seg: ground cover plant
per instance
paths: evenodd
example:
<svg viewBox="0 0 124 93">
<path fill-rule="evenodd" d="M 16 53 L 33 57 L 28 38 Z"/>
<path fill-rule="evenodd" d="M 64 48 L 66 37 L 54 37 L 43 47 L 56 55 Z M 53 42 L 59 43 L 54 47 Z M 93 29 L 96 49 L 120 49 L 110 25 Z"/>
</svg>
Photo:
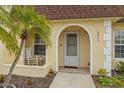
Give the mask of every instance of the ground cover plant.
<svg viewBox="0 0 124 93">
<path fill-rule="evenodd" d="M 107 76 L 107 75 L 109 72 L 108 73 L 106 69 L 101 69 L 98 71 L 98 75 L 93 75 L 92 77 L 95 84 L 97 88 L 124 88 L 124 62 L 121 62 L 117 63 L 114 70 L 115 70 L 111 77 Z"/>
</svg>

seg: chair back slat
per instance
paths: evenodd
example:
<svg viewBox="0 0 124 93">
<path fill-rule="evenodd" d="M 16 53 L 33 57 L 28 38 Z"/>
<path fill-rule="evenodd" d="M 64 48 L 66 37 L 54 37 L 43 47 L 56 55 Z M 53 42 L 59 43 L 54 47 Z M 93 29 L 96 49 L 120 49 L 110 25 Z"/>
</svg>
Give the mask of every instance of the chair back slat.
<svg viewBox="0 0 124 93">
<path fill-rule="evenodd" d="M 31 50 L 33 49 L 30 48 L 26 48 L 26 58 L 32 58 L 32 54 Z"/>
</svg>

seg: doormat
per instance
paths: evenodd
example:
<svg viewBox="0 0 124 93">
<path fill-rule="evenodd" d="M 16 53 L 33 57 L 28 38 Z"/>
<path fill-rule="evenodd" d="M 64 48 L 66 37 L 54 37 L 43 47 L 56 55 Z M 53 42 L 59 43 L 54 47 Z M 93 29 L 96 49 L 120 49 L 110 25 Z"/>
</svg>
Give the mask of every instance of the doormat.
<svg viewBox="0 0 124 93">
<path fill-rule="evenodd" d="M 64 68 L 76 68 L 77 69 L 79 67 L 68 66 L 64 66 Z"/>
</svg>

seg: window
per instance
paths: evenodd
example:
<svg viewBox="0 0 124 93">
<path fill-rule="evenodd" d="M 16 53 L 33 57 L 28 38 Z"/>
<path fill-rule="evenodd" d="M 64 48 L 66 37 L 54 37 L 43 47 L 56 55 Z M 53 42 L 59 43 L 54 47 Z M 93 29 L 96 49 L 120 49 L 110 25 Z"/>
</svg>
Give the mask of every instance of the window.
<svg viewBox="0 0 124 93">
<path fill-rule="evenodd" d="M 115 33 L 115 58 L 124 58 L 124 31 L 118 31 L 116 32 Z"/>
<path fill-rule="evenodd" d="M 68 33 L 67 36 L 67 43 L 66 41 L 67 45 L 67 56 L 77 56 L 77 33 Z"/>
<path fill-rule="evenodd" d="M 34 47 L 34 55 L 46 55 L 46 46 L 44 42 L 42 40 L 38 35 L 39 34 L 35 34 L 35 38 Z"/>
</svg>

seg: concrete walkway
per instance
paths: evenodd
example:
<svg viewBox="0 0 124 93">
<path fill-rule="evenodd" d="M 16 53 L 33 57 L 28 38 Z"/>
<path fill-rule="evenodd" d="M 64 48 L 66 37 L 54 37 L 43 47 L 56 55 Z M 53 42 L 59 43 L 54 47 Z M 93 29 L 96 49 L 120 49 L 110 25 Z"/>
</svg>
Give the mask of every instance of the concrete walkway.
<svg viewBox="0 0 124 93">
<path fill-rule="evenodd" d="M 85 74 L 73 73 L 59 72 L 58 72 L 51 85 L 50 88 L 95 88 L 94 82 L 93 81 L 90 75 L 89 74 Z"/>
</svg>

